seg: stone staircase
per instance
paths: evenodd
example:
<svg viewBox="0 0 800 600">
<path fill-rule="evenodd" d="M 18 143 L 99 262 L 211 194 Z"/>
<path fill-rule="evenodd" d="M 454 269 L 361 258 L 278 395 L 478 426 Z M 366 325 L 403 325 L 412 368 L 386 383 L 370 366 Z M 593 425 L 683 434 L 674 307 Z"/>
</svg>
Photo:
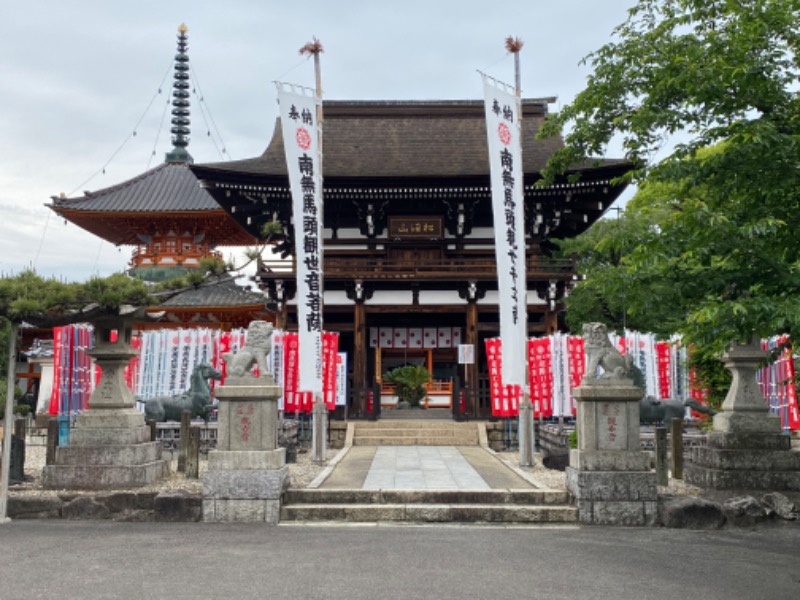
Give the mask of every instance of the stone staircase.
<svg viewBox="0 0 800 600">
<path fill-rule="evenodd" d="M 356 446 L 477 446 L 479 442 L 479 431 L 477 423 L 462 423 L 451 421 L 386 420 L 374 422 L 355 422 L 354 432 L 352 444 Z"/>
<path fill-rule="evenodd" d="M 535 490 L 491 490 L 487 491 L 437 490 L 418 491 L 392 490 L 289 489 L 284 495 L 281 511 L 281 522 L 339 522 L 362 523 L 393 522 L 438 523 L 451 522 L 507 524 L 573 524 L 578 522 L 577 509 L 569 504 L 569 494 L 565 491 Z"/>
</svg>

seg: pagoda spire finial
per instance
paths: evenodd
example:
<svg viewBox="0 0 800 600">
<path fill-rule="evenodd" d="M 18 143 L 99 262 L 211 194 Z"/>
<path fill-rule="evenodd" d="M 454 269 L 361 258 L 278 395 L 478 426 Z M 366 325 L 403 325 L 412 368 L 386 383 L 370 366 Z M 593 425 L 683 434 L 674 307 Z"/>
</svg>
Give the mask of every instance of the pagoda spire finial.
<svg viewBox="0 0 800 600">
<path fill-rule="evenodd" d="M 171 129 L 173 149 L 166 154 L 166 163 L 193 163 L 193 158 L 186 149 L 189 143 L 190 126 L 189 95 L 190 84 L 188 46 L 188 27 L 183 23 L 178 27 L 177 44 L 177 53 L 175 57 L 174 76 L 172 99 L 172 125 Z"/>
</svg>

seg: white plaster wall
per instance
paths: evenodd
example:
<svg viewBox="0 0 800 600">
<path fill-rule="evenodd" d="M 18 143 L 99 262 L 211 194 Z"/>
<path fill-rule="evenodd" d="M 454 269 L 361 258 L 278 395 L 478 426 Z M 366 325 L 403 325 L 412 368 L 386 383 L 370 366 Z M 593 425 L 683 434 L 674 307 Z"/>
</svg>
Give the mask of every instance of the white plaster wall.
<svg viewBox="0 0 800 600">
<path fill-rule="evenodd" d="M 421 290 L 419 296 L 419 304 L 424 305 L 437 305 L 441 304 L 445 305 L 449 304 L 454 305 L 462 304 L 466 306 L 466 301 L 458 296 L 458 292 L 454 290 L 444 291 L 429 291 Z"/>
<path fill-rule="evenodd" d="M 477 302 L 482 305 L 498 305 L 499 299 L 499 295 L 497 291 L 487 291 L 485 297 Z M 540 299 L 534 291 L 528 290 L 527 293 L 527 305 L 544 305 L 547 303 Z"/>
<path fill-rule="evenodd" d="M 411 290 L 407 291 L 375 291 L 372 297 L 364 302 L 369 305 L 411 305 L 413 298 Z"/>
<path fill-rule="evenodd" d="M 346 292 L 337 290 L 335 291 L 324 291 L 324 305 L 344 305 L 351 306 L 353 305 L 353 301 L 347 298 Z"/>
</svg>

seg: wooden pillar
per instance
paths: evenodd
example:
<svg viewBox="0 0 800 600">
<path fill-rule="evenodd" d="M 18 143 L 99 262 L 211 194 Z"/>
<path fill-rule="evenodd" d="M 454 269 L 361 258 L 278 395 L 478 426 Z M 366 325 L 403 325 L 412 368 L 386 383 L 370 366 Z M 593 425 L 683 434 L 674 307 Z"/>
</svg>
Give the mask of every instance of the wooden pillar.
<svg viewBox="0 0 800 600">
<path fill-rule="evenodd" d="M 276 312 L 276 319 L 275 328 L 285 331 L 287 326 L 288 316 L 288 309 L 286 305 L 282 304 Z"/>
<path fill-rule="evenodd" d="M 684 461 L 683 450 L 683 427 L 684 423 L 682 418 L 673 418 L 670 422 L 670 435 L 672 475 L 673 479 L 683 479 Z"/>
<path fill-rule="evenodd" d="M 353 369 L 353 386 L 356 388 L 365 388 L 367 384 L 367 344 L 366 329 L 365 306 L 363 302 L 356 301 L 354 307 L 354 346 Z"/>
<path fill-rule="evenodd" d="M 466 381 L 463 383 L 471 389 L 476 389 L 478 382 L 478 366 L 477 362 L 478 350 L 478 311 L 477 302 L 471 301 L 467 303 L 466 314 L 466 328 L 465 343 L 473 346 L 475 355 L 475 360 L 473 364 L 467 365 L 465 369 L 466 375 Z"/>
<path fill-rule="evenodd" d="M 558 327 L 557 310 L 551 310 L 548 308 L 545 313 L 545 327 L 546 335 L 551 335 L 558 332 Z"/>
</svg>

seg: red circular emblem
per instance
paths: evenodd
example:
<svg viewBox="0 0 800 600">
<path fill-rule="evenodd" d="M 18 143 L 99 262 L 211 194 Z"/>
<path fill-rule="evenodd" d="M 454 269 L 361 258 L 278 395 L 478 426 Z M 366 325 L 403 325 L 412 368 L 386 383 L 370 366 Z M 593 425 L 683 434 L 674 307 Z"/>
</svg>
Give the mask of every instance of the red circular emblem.
<svg viewBox="0 0 800 600">
<path fill-rule="evenodd" d="M 299 146 L 304 150 L 308 150 L 311 145 L 312 139 L 309 133 L 306 129 L 301 127 L 297 129 L 296 136 L 296 140 Z"/>
<path fill-rule="evenodd" d="M 500 140 L 502 144 L 507 146 L 511 141 L 511 133 L 509 129 L 504 122 L 498 125 L 498 135 Z"/>
</svg>

